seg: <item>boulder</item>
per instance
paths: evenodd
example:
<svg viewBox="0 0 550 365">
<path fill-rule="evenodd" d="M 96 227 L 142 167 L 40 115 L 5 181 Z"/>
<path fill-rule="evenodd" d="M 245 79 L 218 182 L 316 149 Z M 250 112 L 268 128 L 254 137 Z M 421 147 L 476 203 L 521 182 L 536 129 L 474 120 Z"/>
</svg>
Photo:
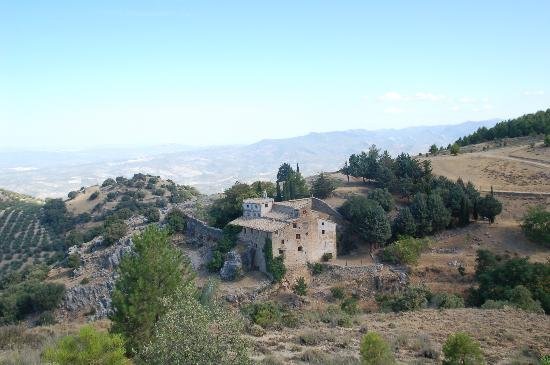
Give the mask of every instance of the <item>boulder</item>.
<svg viewBox="0 0 550 365">
<path fill-rule="evenodd" d="M 230 281 L 235 279 L 242 275 L 243 267 L 241 258 L 240 254 L 233 250 L 227 253 L 225 262 L 224 262 L 223 266 L 220 271 L 220 275 L 223 280 Z"/>
</svg>

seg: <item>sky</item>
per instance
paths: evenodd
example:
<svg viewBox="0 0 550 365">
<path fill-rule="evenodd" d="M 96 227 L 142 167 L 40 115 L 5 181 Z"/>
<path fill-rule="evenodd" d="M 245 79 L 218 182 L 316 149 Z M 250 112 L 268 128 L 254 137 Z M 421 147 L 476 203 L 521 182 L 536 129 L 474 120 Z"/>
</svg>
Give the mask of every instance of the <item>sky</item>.
<svg viewBox="0 0 550 365">
<path fill-rule="evenodd" d="M 317 132 L 363 128 L 373 129 L 457 123 L 472 120 L 513 117 L 550 107 L 550 1 L 536 1 L 244 1 L 54 1 L 0 0 L 0 148 L 85 148 L 108 145 L 149 145 L 173 143 L 198 146 L 249 143 L 266 138 L 282 138 Z"/>
</svg>

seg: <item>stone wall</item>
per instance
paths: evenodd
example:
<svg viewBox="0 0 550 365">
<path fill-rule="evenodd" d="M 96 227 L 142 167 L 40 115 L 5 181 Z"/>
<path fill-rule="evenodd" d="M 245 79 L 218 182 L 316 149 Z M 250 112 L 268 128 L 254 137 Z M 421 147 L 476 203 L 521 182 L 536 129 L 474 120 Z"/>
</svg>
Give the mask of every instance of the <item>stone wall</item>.
<svg viewBox="0 0 550 365">
<path fill-rule="evenodd" d="M 223 230 L 213 227 L 209 226 L 207 223 L 188 215 L 186 216 L 187 221 L 186 234 L 190 239 L 201 242 L 217 241 L 221 240 L 223 234 Z"/>
</svg>

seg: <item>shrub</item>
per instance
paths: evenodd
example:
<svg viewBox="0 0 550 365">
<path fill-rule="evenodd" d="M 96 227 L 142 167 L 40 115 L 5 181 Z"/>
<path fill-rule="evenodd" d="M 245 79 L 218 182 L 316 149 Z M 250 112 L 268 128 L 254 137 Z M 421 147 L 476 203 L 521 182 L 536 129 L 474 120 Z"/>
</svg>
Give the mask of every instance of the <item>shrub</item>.
<svg viewBox="0 0 550 365">
<path fill-rule="evenodd" d="M 333 287 L 330 289 L 332 297 L 335 299 L 341 300 L 344 299 L 345 295 L 344 289 L 340 287 Z"/>
<path fill-rule="evenodd" d="M 331 260 L 332 260 L 333 256 L 333 254 L 331 252 L 327 252 L 322 255 L 322 260 L 323 262 L 327 262 Z"/>
<path fill-rule="evenodd" d="M 480 365 L 485 364 L 485 359 L 478 343 L 471 338 L 468 334 L 459 332 L 448 337 L 443 347 L 444 360 L 443 365 Z"/>
<path fill-rule="evenodd" d="M 278 256 L 274 258 L 272 250 L 272 244 L 271 240 L 266 238 L 266 241 L 264 245 L 263 250 L 266 266 L 267 271 L 271 274 L 274 282 L 279 282 L 283 279 L 286 274 L 286 268 L 284 265 L 284 260 L 283 256 Z"/>
<path fill-rule="evenodd" d="M 375 188 L 377 189 L 371 190 L 368 194 L 368 198 L 375 201 L 379 203 L 382 208 L 387 212 L 389 212 L 393 209 L 395 205 L 393 197 L 389 191 L 386 189 Z"/>
<path fill-rule="evenodd" d="M 75 198 L 77 198 L 75 197 L 79 194 L 78 193 L 77 191 L 72 191 L 68 193 L 68 197 L 70 201 L 71 200 Z"/>
<path fill-rule="evenodd" d="M 110 202 L 115 200 L 118 194 L 116 193 L 118 192 L 110 192 L 108 193 L 107 194 L 107 198 L 106 196 L 107 201 L 109 201 Z"/>
<path fill-rule="evenodd" d="M 311 193 L 315 198 L 325 199 L 329 197 L 336 188 L 337 184 L 335 180 L 329 177 L 326 174 L 322 173 L 317 177 L 315 178 L 311 184 Z"/>
<path fill-rule="evenodd" d="M 106 179 L 102 184 L 102 187 L 106 187 L 116 185 L 116 181 L 114 179 L 110 178 Z"/>
<path fill-rule="evenodd" d="M 546 134 L 544 138 L 544 146 L 546 147 L 550 147 L 550 134 Z"/>
<path fill-rule="evenodd" d="M 545 313 L 541 306 L 540 302 L 533 299 L 530 291 L 523 285 L 519 285 L 508 291 L 506 295 L 511 303 L 516 307 L 523 310 L 531 312 L 540 313 Z"/>
<path fill-rule="evenodd" d="M 68 256 L 67 261 L 67 266 L 70 268 L 75 269 L 79 267 L 80 267 L 81 261 L 80 255 L 76 254 L 72 254 Z"/>
<path fill-rule="evenodd" d="M 130 362 L 124 355 L 124 341 L 120 335 L 113 335 L 95 330 L 92 326 L 83 326 L 77 335 L 71 335 L 63 337 L 54 345 L 46 348 L 42 356 L 43 360 L 48 363 L 53 363 L 61 365 L 79 365 L 98 364 L 121 365 L 131 364 Z"/>
<path fill-rule="evenodd" d="M 494 223 L 495 217 L 501 213 L 502 209 L 502 203 L 498 200 L 491 194 L 490 194 L 485 197 L 480 199 L 478 203 L 478 211 L 481 216 L 488 219 L 490 223 Z"/>
<path fill-rule="evenodd" d="M 312 275 L 317 275 L 321 274 L 324 270 L 324 266 L 322 264 L 318 263 L 314 263 L 310 265 L 309 265 Z"/>
<path fill-rule="evenodd" d="M 411 311 L 426 308 L 428 303 L 432 296 L 428 289 L 422 287 L 408 286 L 403 292 L 392 295 L 380 295 L 376 297 L 376 299 L 382 311 L 392 311 L 396 312 L 407 311 Z"/>
<path fill-rule="evenodd" d="M 177 209 L 173 209 L 165 215 L 165 220 L 171 232 L 177 232 L 181 233 L 185 232 L 186 226 L 186 217 L 182 210 Z"/>
<path fill-rule="evenodd" d="M 88 198 L 89 201 L 92 201 L 98 198 L 99 196 L 99 191 L 96 191 L 92 193 Z"/>
<path fill-rule="evenodd" d="M 144 213 L 145 218 L 149 221 L 147 222 L 158 222 L 160 219 L 160 214 L 158 209 L 156 208 L 151 207 L 147 209 L 146 209 Z"/>
<path fill-rule="evenodd" d="M 111 245 L 126 235 L 128 228 L 124 221 L 118 218 L 108 219 L 104 224 L 104 231 L 103 235 L 104 241 L 107 245 Z"/>
<path fill-rule="evenodd" d="M 298 295 L 303 296 L 307 294 L 307 285 L 305 281 L 304 277 L 300 277 L 297 281 L 293 288 L 295 294 L 296 293 Z"/>
<path fill-rule="evenodd" d="M 431 306 L 438 308 L 447 309 L 460 308 L 464 308 L 464 299 L 461 297 L 453 294 L 445 293 L 438 293 L 434 294 L 430 301 Z"/>
<path fill-rule="evenodd" d="M 411 237 L 400 237 L 397 241 L 385 247 L 382 256 L 384 261 L 399 264 L 408 264 L 413 265 L 417 263 L 422 251 L 429 247 L 429 241 L 426 239 L 418 239 Z"/>
<path fill-rule="evenodd" d="M 542 206 L 537 206 L 535 207 L 530 207 L 527 212 L 523 219 L 522 228 L 526 236 L 533 241 L 542 244 L 546 246 L 550 246 L 550 211 L 548 211 Z"/>
<path fill-rule="evenodd" d="M 395 364 L 395 360 L 390 348 L 389 344 L 378 334 L 374 332 L 370 332 L 364 336 L 361 341 L 360 348 L 360 352 L 363 364 L 368 365 L 386 365 Z"/>
<path fill-rule="evenodd" d="M 354 315 L 359 313 L 358 302 L 357 298 L 353 297 L 349 297 L 342 301 L 341 306 L 340 306 L 342 311 L 349 315 Z"/>
<path fill-rule="evenodd" d="M 52 311 L 46 311 L 42 313 L 41 313 L 37 319 L 35 323 L 39 326 L 46 326 L 55 324 L 57 322 L 54 316 Z"/>
<path fill-rule="evenodd" d="M 212 254 L 212 259 L 208 262 L 207 267 L 210 272 L 219 272 L 222 267 L 224 262 L 224 258 L 222 253 L 218 250 L 214 250 Z"/>
<path fill-rule="evenodd" d="M 488 300 L 480 307 L 483 309 L 502 309 L 508 307 L 514 307 L 509 301 L 501 300 Z"/>
<path fill-rule="evenodd" d="M 456 156 L 460 151 L 460 146 L 456 143 L 454 143 L 450 148 L 450 152 L 451 154 Z"/>
<path fill-rule="evenodd" d="M 278 324 L 282 317 L 282 312 L 279 306 L 272 302 L 263 302 L 259 303 L 253 303 L 248 305 L 243 308 L 243 312 L 252 320 L 252 322 L 264 328 L 271 328 Z"/>
<path fill-rule="evenodd" d="M 84 278 L 80 281 L 81 286 L 82 285 L 85 285 L 90 283 L 90 279 L 86 277 Z"/>
</svg>

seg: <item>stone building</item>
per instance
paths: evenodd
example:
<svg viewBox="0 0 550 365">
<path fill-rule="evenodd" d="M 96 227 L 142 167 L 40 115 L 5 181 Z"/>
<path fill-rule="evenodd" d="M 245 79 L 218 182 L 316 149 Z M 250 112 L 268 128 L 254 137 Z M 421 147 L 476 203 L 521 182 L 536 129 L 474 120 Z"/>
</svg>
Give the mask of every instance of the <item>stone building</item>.
<svg viewBox="0 0 550 365">
<path fill-rule="evenodd" d="M 273 257 L 283 256 L 285 267 L 291 271 L 305 268 L 308 262 L 320 262 L 324 254 L 331 254 L 334 259 L 337 253 L 336 234 L 337 225 L 331 215 L 339 214 L 321 200 L 314 198 L 309 198 L 280 202 L 276 202 L 272 198 L 262 198 L 246 199 L 243 203 L 243 216 L 229 223 L 241 227 L 240 240 L 252 249 L 252 268 L 267 273 L 263 249 L 267 239 L 272 241 Z"/>
</svg>

